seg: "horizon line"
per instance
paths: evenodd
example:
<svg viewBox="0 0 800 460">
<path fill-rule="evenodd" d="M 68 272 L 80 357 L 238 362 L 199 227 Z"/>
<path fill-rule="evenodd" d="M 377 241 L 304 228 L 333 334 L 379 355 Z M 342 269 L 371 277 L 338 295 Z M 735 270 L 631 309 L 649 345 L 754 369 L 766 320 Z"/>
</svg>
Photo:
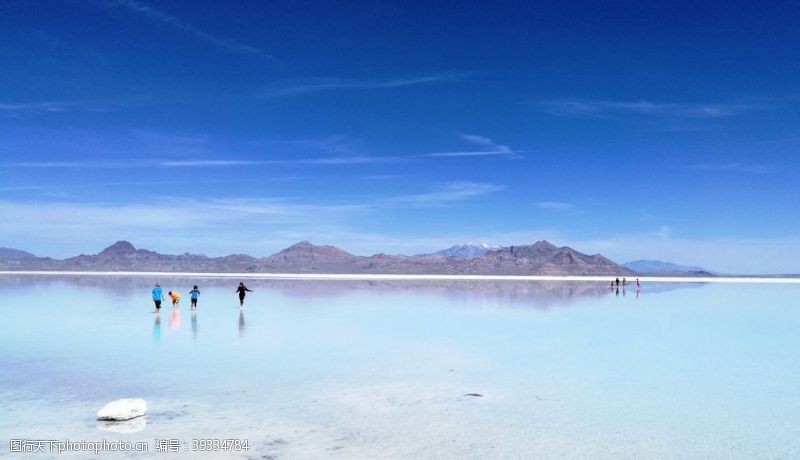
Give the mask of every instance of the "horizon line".
<svg viewBox="0 0 800 460">
<path fill-rule="evenodd" d="M 418 275 L 396 274 L 313 274 L 291 273 L 201 272 L 154 272 L 132 271 L 61 271 L 47 270 L 43 271 L 27 270 L 16 271 L 2 270 L 0 276 L 141 276 L 162 277 L 229 278 L 291 280 L 320 280 L 343 281 L 391 280 L 442 281 L 561 281 L 606 282 L 615 275 L 470 275 L 422 274 Z M 644 282 L 689 283 L 750 283 L 773 284 L 800 284 L 800 275 L 787 275 L 781 277 L 759 276 L 680 277 L 638 276 L 631 277 Z"/>
</svg>

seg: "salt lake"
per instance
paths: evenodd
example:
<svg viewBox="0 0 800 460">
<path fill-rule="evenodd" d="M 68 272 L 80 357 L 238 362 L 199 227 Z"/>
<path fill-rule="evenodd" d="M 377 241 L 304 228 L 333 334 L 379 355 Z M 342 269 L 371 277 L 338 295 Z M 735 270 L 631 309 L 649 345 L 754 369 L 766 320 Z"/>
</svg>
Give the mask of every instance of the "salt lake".
<svg viewBox="0 0 800 460">
<path fill-rule="evenodd" d="M 180 450 L 168 456 L 196 458 L 800 458 L 800 284 L 757 284 L 645 283 L 641 289 L 614 290 L 600 282 L 243 280 L 251 290 L 242 309 L 234 292 L 239 280 L 130 277 L 0 276 L 0 423 L 1 457 L 62 458 L 54 453 L 11 453 L 10 439 L 148 442 L 148 453 L 116 453 L 118 457 L 154 457 L 157 440 L 179 440 Z M 96 411 L 112 399 L 143 397 L 150 407 L 147 416 L 125 426 L 95 421 Z M 183 293 L 179 309 L 166 302 L 160 314 L 154 315 L 149 291 L 156 280 L 165 288 Z M 248 450 L 196 452 L 197 440 L 247 440 Z M 195 283 L 201 291 L 197 312 L 189 310 L 188 292 Z M 87 454 L 74 452 L 66 456 L 85 459 Z"/>
</svg>

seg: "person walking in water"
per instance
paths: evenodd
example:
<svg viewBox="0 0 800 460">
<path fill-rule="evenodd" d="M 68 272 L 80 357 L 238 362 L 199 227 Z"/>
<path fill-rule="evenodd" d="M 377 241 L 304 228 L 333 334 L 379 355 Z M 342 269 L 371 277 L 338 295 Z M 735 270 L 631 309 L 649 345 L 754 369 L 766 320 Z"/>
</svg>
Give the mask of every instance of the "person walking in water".
<svg viewBox="0 0 800 460">
<path fill-rule="evenodd" d="M 246 292 L 254 292 L 245 286 L 243 282 L 240 282 L 238 287 L 235 292 L 237 292 L 239 296 L 240 304 L 240 306 L 243 306 L 244 301 L 246 294 Z"/>
<path fill-rule="evenodd" d="M 192 310 L 196 310 L 197 306 L 197 302 L 200 292 L 197 285 L 194 285 L 192 290 L 190 291 L 191 301 L 191 308 Z"/>
<path fill-rule="evenodd" d="M 624 276 L 622 282 L 623 287 L 625 287 L 627 283 L 626 279 Z"/>
<path fill-rule="evenodd" d="M 177 291 L 170 291 L 169 290 L 168 295 L 172 301 L 173 308 L 174 307 L 179 307 L 180 295 Z"/>
<path fill-rule="evenodd" d="M 163 295 L 162 290 L 159 283 L 155 283 L 155 284 L 152 290 L 152 299 L 155 305 L 155 312 L 159 312 L 161 307 L 161 303 L 163 300 Z"/>
<path fill-rule="evenodd" d="M 616 278 L 616 286 L 619 287 L 620 282 L 619 278 Z"/>
<path fill-rule="evenodd" d="M 636 278 L 636 287 L 639 288 L 640 288 L 640 283 L 638 278 Z"/>
</svg>

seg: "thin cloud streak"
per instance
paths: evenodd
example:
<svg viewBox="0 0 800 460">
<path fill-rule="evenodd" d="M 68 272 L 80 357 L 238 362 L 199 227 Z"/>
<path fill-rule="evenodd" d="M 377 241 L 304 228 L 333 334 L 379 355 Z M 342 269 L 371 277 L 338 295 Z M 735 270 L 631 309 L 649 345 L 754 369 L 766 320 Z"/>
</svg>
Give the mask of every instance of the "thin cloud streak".
<svg viewBox="0 0 800 460">
<path fill-rule="evenodd" d="M 135 0 L 109 0 L 103 4 L 112 7 L 119 7 L 143 16 L 152 22 L 159 24 L 168 26 L 181 31 L 201 41 L 207 42 L 224 51 L 240 54 L 262 56 L 275 61 L 275 58 L 258 48 L 242 43 L 230 38 L 218 37 L 208 33 L 189 23 L 183 21 L 176 17 L 155 9 L 150 6 Z"/>
<path fill-rule="evenodd" d="M 281 165 L 290 166 L 339 165 L 372 164 L 390 163 L 404 160 L 400 157 L 354 156 L 353 157 L 306 158 L 290 160 L 186 160 L 164 161 L 158 163 L 158 166 L 167 167 L 228 167 L 246 165 Z"/>
<path fill-rule="evenodd" d="M 476 157 L 499 156 L 511 159 L 522 159 L 526 158 L 520 153 L 527 153 L 527 150 L 515 150 L 504 144 L 497 143 L 492 139 L 486 136 L 475 134 L 460 134 L 460 139 L 465 142 L 485 149 L 481 150 L 467 150 L 444 152 L 435 152 L 423 156 L 430 157 Z"/>
<path fill-rule="evenodd" d="M 438 206 L 455 202 L 467 200 L 503 190 L 505 186 L 489 183 L 483 183 L 464 181 L 452 181 L 444 184 L 437 189 L 426 193 L 402 196 L 391 198 L 385 201 L 388 204 L 395 205 L 400 204 L 422 206 Z"/>
<path fill-rule="evenodd" d="M 534 207 L 535 206 L 542 209 L 546 209 L 563 211 L 574 210 L 574 205 L 565 202 L 551 201 L 542 201 L 534 203 Z"/>
<path fill-rule="evenodd" d="M 637 116 L 709 119 L 728 118 L 749 111 L 757 109 L 756 106 L 740 104 L 690 103 L 660 103 L 643 100 L 639 101 L 622 101 L 579 99 L 565 99 L 561 100 L 541 101 L 535 105 L 546 112 L 559 115 L 578 116 L 624 115 Z"/>
<path fill-rule="evenodd" d="M 103 169 L 138 168 L 164 167 L 169 168 L 183 167 L 190 168 L 253 166 L 314 166 L 337 165 L 374 164 L 384 164 L 405 161 L 410 158 L 399 157 L 356 156 L 347 157 L 307 158 L 288 160 L 255 160 L 233 159 L 200 159 L 178 160 L 161 160 L 97 161 L 64 161 L 12 162 L 0 163 L 0 168 L 54 168 L 71 169 L 80 168 Z"/>
<path fill-rule="evenodd" d="M 335 78 L 292 79 L 274 82 L 262 90 L 259 95 L 262 99 L 274 99 L 327 91 L 346 90 L 390 89 L 451 82 L 457 82 L 469 77 L 470 73 L 461 73 L 452 72 L 448 73 L 440 73 L 418 76 L 387 79 L 364 80 Z"/>
<path fill-rule="evenodd" d="M 87 100 L 71 100 L 8 102 L 0 102 L 0 115 L 13 116 L 36 114 L 54 114 L 72 112 L 94 112 L 99 113 L 114 112 L 129 107 L 142 106 L 155 102 L 146 97 L 130 97 L 130 98 Z"/>
<path fill-rule="evenodd" d="M 712 164 L 701 164 L 689 165 L 685 168 L 692 170 L 704 172 L 733 172 L 759 174 L 763 174 L 773 172 L 775 169 L 769 166 L 760 164 L 742 163 L 736 162 L 738 163 Z"/>
<path fill-rule="evenodd" d="M 516 159 L 521 159 L 525 157 L 519 154 L 526 153 L 531 151 L 521 150 L 515 150 L 501 151 L 496 150 L 492 151 L 464 151 L 442 152 L 436 152 L 424 155 L 428 157 L 476 157 L 497 156 L 501 156 Z"/>
</svg>

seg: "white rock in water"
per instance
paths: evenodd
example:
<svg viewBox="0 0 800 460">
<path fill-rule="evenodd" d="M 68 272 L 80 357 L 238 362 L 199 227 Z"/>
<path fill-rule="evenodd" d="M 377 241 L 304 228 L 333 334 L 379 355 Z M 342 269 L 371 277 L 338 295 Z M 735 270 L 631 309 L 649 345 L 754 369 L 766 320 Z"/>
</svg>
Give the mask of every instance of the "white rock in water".
<svg viewBox="0 0 800 460">
<path fill-rule="evenodd" d="M 138 398 L 129 398 L 125 399 L 118 399 L 107 404 L 97 412 L 97 420 L 121 421 L 131 419 L 145 415 L 147 409 L 147 405 L 144 399 Z"/>
</svg>

